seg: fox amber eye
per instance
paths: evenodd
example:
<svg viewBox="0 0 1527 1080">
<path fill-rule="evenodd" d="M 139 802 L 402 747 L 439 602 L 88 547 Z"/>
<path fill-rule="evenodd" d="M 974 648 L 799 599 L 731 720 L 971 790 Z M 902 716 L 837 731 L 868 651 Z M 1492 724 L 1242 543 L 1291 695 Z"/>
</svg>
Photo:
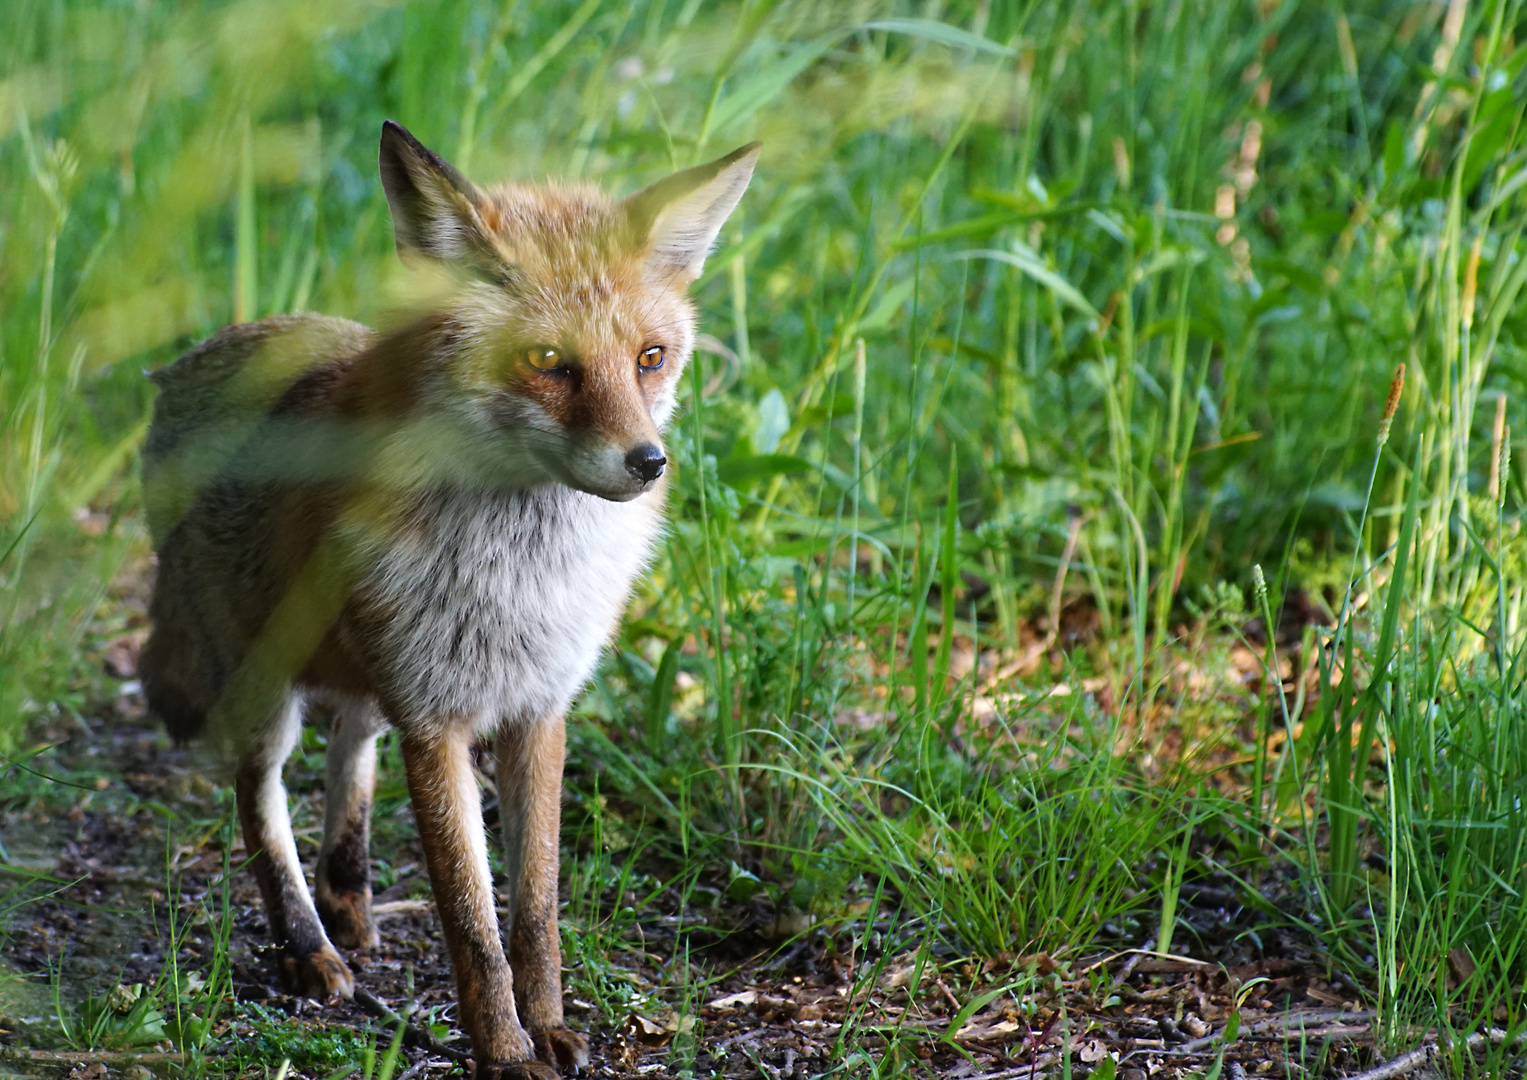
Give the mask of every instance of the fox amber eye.
<svg viewBox="0 0 1527 1080">
<path fill-rule="evenodd" d="M 639 370 L 643 372 L 654 371 L 661 367 L 664 361 L 664 349 L 660 345 L 643 350 L 638 362 Z"/>
<path fill-rule="evenodd" d="M 554 369 L 561 365 L 562 359 L 557 350 L 544 346 L 536 346 L 528 349 L 525 356 L 527 363 L 532 367 L 538 370 L 547 371 Z"/>
</svg>

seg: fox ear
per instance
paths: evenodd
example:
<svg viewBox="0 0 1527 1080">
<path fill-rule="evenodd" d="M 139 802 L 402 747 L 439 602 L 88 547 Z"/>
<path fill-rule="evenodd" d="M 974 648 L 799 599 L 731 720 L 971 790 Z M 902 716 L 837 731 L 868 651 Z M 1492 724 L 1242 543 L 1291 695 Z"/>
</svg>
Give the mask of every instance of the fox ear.
<svg viewBox="0 0 1527 1080">
<path fill-rule="evenodd" d="M 482 215 L 487 200 L 473 184 L 394 121 L 388 120 L 383 123 L 379 154 L 379 172 L 393 220 L 396 245 L 400 253 L 412 250 L 437 259 L 452 260 L 472 257 L 488 246 Z"/>
<path fill-rule="evenodd" d="M 687 284 L 698 278 L 722 225 L 733 211 L 749 183 L 762 146 L 755 141 L 715 161 L 674 174 L 626 199 L 626 209 L 635 233 L 644 246 L 648 262 L 661 273 L 676 275 Z"/>
</svg>

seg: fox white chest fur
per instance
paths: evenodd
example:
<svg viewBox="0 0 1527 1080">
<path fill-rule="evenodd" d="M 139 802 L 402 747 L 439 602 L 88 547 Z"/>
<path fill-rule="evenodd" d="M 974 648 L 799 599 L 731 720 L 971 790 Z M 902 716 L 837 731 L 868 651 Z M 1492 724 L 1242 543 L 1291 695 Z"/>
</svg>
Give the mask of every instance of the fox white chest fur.
<svg viewBox="0 0 1527 1080">
<path fill-rule="evenodd" d="M 388 662 L 376 665 L 379 690 L 395 723 L 402 725 L 463 722 L 482 733 L 502 723 L 530 723 L 561 714 L 588 678 L 625 605 L 632 583 L 647 561 L 660 528 L 661 490 L 620 504 L 555 484 L 523 491 L 445 490 L 424 496 L 399 531 L 400 538 L 376 559 L 357 591 L 365 606 L 391 615 L 356 647 Z"/>
</svg>

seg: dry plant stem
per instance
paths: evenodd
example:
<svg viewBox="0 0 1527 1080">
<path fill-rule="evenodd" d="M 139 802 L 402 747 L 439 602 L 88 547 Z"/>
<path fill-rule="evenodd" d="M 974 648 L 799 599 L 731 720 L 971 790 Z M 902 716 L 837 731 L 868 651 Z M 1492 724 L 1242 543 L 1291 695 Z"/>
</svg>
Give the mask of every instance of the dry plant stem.
<svg viewBox="0 0 1527 1080">
<path fill-rule="evenodd" d="M 430 1031 L 407 1023 L 404 1029 L 404 1045 L 422 1050 L 432 1055 L 460 1063 L 467 1061 L 471 1057 L 468 1053 L 443 1045 Z M 357 987 L 352 1001 L 390 1026 L 405 1022 L 403 1018 L 368 990 Z"/>
<path fill-rule="evenodd" d="M 1052 583 L 1049 605 L 1049 624 L 1043 637 L 1026 648 L 1016 660 L 998 669 L 981 687 L 983 691 L 996 686 L 1015 675 L 1026 673 L 1032 665 L 1053 648 L 1058 640 L 1065 583 L 1080 540 L 1081 530 L 1093 515 L 1070 515 L 1068 526 L 1068 536 L 1058 569 Z"/>
<path fill-rule="evenodd" d="M 1068 535 L 1060 563 L 1052 586 L 1049 611 L 1050 623 L 1045 636 L 1046 649 L 1053 645 L 1058 638 L 1065 582 L 1070 565 L 1075 555 L 1082 527 L 1090 520 L 1091 515 L 1071 515 L 1068 524 Z"/>
</svg>

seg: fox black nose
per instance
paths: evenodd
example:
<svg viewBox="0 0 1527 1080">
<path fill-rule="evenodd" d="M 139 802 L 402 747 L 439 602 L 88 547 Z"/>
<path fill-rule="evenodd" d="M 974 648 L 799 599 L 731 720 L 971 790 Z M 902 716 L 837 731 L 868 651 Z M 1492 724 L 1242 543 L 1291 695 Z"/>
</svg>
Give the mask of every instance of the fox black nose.
<svg viewBox="0 0 1527 1080">
<path fill-rule="evenodd" d="M 653 481 L 660 477 L 666 464 L 666 458 L 658 447 L 650 443 L 640 445 L 628 452 L 626 459 L 627 469 L 633 476 L 645 483 Z"/>
</svg>

